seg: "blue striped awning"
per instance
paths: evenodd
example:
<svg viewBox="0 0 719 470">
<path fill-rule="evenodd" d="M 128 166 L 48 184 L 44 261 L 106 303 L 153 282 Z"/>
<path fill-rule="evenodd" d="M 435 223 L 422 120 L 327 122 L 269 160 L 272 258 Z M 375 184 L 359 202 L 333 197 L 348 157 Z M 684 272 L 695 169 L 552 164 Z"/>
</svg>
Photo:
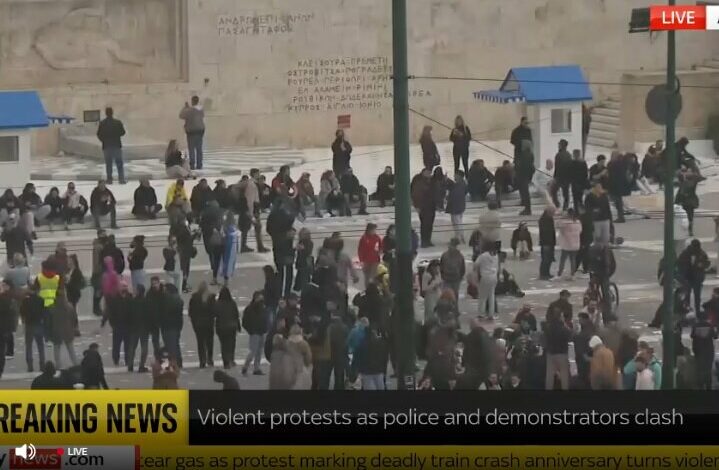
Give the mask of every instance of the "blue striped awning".
<svg viewBox="0 0 719 470">
<path fill-rule="evenodd" d="M 50 123 L 53 124 L 68 124 L 75 120 L 75 118 L 71 116 L 63 115 L 58 115 L 54 116 L 48 115 L 47 117 Z"/>
<path fill-rule="evenodd" d="M 486 90 L 473 93 L 475 99 L 482 101 L 502 104 L 513 103 L 518 103 L 525 102 L 525 96 L 519 91 Z"/>
</svg>

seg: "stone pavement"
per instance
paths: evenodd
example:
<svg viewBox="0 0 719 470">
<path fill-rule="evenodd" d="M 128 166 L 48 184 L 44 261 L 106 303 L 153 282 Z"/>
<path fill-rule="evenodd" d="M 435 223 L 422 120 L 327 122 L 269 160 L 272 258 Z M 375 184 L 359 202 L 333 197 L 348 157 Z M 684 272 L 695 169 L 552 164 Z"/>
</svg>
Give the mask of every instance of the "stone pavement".
<svg viewBox="0 0 719 470">
<path fill-rule="evenodd" d="M 237 147 L 208 150 L 204 152 L 204 169 L 197 172 L 199 177 L 218 177 L 248 173 L 250 168 L 258 168 L 264 172 L 273 172 L 283 165 L 296 166 L 304 162 L 304 151 L 282 147 Z M 32 157 L 32 180 L 70 181 L 95 181 L 105 178 L 105 164 L 94 159 L 66 155 L 54 157 Z M 125 161 L 125 170 L 127 181 L 135 181 L 142 177 L 158 180 L 167 178 L 165 171 L 164 160 L 158 159 L 146 160 L 133 160 Z"/>
</svg>

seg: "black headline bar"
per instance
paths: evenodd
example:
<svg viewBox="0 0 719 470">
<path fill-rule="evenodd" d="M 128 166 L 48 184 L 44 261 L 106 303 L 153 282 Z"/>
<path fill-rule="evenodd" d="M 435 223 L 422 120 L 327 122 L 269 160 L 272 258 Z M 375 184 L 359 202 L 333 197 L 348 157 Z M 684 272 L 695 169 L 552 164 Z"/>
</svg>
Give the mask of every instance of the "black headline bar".
<svg viewBox="0 0 719 470">
<path fill-rule="evenodd" d="M 191 445 L 454 445 L 530 445 L 555 444 L 560 445 L 719 444 L 719 396 L 714 392 L 542 392 L 537 391 L 497 392 L 293 392 L 267 391 L 190 391 L 190 417 L 189 440 Z"/>
</svg>

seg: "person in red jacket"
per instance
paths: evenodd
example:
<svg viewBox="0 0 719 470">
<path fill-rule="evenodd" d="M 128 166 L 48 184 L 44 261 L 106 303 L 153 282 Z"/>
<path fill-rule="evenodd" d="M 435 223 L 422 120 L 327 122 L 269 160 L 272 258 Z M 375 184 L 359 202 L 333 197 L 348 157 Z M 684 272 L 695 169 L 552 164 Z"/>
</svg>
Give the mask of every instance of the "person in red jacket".
<svg viewBox="0 0 719 470">
<path fill-rule="evenodd" d="M 368 223 L 364 235 L 360 238 L 358 248 L 358 257 L 363 266 L 362 269 L 364 274 L 365 286 L 374 280 L 381 258 L 382 248 L 382 238 L 376 232 L 377 226 L 372 223 Z"/>
</svg>

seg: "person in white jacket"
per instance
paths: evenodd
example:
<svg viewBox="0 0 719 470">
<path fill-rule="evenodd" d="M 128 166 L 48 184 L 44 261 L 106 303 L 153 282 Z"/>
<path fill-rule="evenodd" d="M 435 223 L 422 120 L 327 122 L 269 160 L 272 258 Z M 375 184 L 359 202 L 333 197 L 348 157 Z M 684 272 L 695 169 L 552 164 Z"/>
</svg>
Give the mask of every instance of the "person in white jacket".
<svg viewBox="0 0 719 470">
<path fill-rule="evenodd" d="M 674 236 L 675 252 L 677 256 L 687 247 L 687 240 L 689 237 L 689 222 L 687 213 L 681 205 L 674 204 Z"/>
<path fill-rule="evenodd" d="M 498 204 L 494 201 L 490 201 L 487 207 L 487 211 L 482 213 L 479 218 L 479 229 L 482 235 L 482 242 L 484 246 L 495 245 L 497 251 L 501 250 L 501 218 Z"/>
<path fill-rule="evenodd" d="M 569 209 L 567 213 L 568 218 L 559 222 L 558 239 L 558 244 L 561 250 L 561 255 L 557 274 L 558 278 L 562 276 L 567 259 L 570 259 L 570 271 L 567 276 L 568 279 L 572 280 L 577 268 L 577 254 L 580 247 L 581 224 L 574 209 Z"/>
<path fill-rule="evenodd" d="M 490 319 L 494 319 L 496 314 L 495 309 L 495 290 L 498 282 L 499 264 L 499 259 L 497 255 L 496 245 L 490 244 L 485 252 L 480 255 L 474 263 L 474 271 L 478 281 L 477 289 L 478 293 L 478 311 L 480 316 L 485 316 Z"/>
</svg>

